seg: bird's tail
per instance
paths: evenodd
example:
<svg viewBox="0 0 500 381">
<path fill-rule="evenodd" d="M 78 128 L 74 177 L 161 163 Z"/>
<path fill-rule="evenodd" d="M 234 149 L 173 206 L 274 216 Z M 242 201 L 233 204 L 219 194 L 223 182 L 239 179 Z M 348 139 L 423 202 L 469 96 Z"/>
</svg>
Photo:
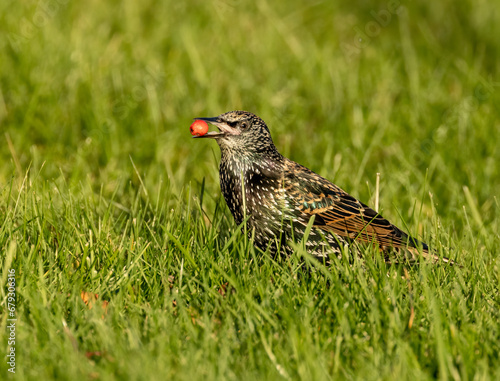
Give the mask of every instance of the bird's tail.
<svg viewBox="0 0 500 381">
<path fill-rule="evenodd" d="M 404 249 L 409 252 L 411 257 L 410 260 L 417 261 L 420 256 L 422 256 L 426 259 L 430 259 L 434 263 L 446 263 L 454 266 L 455 262 L 447 257 L 438 255 L 435 250 L 433 250 L 425 243 L 411 237 L 409 238 L 408 246 Z"/>
<path fill-rule="evenodd" d="M 420 257 L 431 260 L 434 263 L 446 263 L 452 265 L 456 263 L 454 261 L 444 256 L 440 256 L 425 243 L 412 237 L 401 231 L 400 230 L 401 235 L 400 239 L 406 239 L 406 245 L 398 245 L 393 247 L 397 254 L 397 261 L 404 260 L 411 262 L 417 262 Z"/>
</svg>

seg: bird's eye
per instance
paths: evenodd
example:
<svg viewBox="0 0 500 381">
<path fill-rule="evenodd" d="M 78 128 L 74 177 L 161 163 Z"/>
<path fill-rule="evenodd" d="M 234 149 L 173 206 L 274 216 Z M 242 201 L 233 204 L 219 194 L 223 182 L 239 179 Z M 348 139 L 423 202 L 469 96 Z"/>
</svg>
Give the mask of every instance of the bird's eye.
<svg viewBox="0 0 500 381">
<path fill-rule="evenodd" d="M 243 129 L 246 129 L 248 126 L 248 122 L 242 122 L 240 127 Z"/>
</svg>

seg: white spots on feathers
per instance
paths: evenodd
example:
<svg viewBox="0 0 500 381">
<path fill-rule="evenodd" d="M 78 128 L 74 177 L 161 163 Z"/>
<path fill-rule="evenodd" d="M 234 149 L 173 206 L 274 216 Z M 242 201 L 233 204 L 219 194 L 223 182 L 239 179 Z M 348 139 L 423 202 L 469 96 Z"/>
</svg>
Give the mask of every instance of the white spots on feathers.
<svg viewBox="0 0 500 381">
<path fill-rule="evenodd" d="M 259 161 L 243 155 L 237 155 L 223 151 L 220 166 L 220 179 L 221 189 L 227 204 L 233 215 L 238 225 L 248 216 L 248 228 L 249 236 L 254 236 L 254 244 L 264 250 L 270 246 L 271 252 L 277 252 L 278 245 L 282 245 L 280 251 L 293 251 L 292 247 L 287 244 L 288 240 L 293 239 L 299 242 L 303 237 L 309 221 L 309 217 L 303 214 L 303 203 L 299 201 L 295 192 L 286 186 L 290 187 L 290 183 L 286 184 L 283 172 L 286 168 L 282 162 L 266 160 Z M 335 252 L 339 251 L 337 240 L 331 234 L 319 234 L 314 227 L 309 233 L 306 244 L 309 252 L 314 255 L 322 257 L 326 256 L 325 252 Z M 298 181 L 294 181 L 293 186 L 297 190 L 302 186 Z"/>
</svg>

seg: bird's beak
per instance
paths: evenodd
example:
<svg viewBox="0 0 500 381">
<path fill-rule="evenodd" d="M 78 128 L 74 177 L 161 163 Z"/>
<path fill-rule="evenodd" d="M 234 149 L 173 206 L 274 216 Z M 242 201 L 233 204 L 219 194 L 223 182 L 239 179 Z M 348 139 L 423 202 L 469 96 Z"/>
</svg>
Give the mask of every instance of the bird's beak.
<svg viewBox="0 0 500 381">
<path fill-rule="evenodd" d="M 234 134 L 231 129 L 226 123 L 221 121 L 218 117 L 210 117 L 208 118 L 194 118 L 194 120 L 201 120 L 206 122 L 215 126 L 219 129 L 220 132 L 211 131 L 204 135 L 198 136 L 193 136 L 193 138 L 219 138 L 224 136 L 227 134 Z"/>
</svg>

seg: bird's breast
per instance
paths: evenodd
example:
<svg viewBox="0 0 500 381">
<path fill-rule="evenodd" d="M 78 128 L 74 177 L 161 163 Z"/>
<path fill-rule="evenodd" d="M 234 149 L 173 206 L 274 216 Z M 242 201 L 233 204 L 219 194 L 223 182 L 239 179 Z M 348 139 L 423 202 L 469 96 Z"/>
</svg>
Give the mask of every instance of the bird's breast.
<svg viewBox="0 0 500 381">
<path fill-rule="evenodd" d="M 248 217 L 250 227 L 256 227 L 260 228 L 270 224 L 275 225 L 281 218 L 287 206 L 285 194 L 285 189 L 281 180 L 282 176 L 277 173 L 269 177 L 269 169 L 253 164 L 243 164 L 226 161 L 221 161 L 220 170 L 220 179 L 221 189 L 227 204 L 238 224 Z"/>
</svg>

